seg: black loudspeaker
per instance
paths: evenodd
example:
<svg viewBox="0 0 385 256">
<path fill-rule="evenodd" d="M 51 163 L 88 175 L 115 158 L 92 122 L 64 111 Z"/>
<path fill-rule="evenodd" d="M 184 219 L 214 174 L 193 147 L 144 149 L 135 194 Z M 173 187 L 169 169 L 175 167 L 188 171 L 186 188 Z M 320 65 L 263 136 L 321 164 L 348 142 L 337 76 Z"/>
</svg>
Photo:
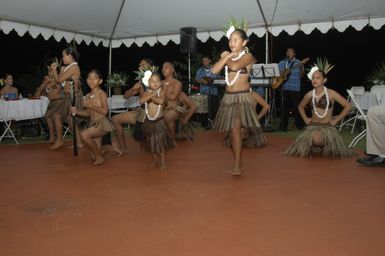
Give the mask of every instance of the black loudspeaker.
<svg viewBox="0 0 385 256">
<path fill-rule="evenodd" d="M 183 53 L 192 53 L 196 52 L 197 48 L 197 39 L 196 35 L 197 31 L 196 28 L 192 27 L 184 27 L 180 29 L 180 52 Z"/>
</svg>

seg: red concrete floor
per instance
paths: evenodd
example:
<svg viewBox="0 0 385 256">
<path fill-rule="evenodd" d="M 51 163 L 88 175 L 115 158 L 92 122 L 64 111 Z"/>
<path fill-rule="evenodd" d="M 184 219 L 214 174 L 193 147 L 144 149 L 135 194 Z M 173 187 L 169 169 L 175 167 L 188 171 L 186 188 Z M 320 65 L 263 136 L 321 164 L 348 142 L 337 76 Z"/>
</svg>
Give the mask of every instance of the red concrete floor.
<svg viewBox="0 0 385 256">
<path fill-rule="evenodd" d="M 364 168 L 355 163 L 355 158 L 344 160 L 332 160 L 322 157 L 310 159 L 289 158 L 280 153 L 291 143 L 289 139 L 268 134 L 269 145 L 264 149 L 244 151 L 245 173 L 241 178 L 233 178 L 225 172 L 232 164 L 232 152 L 221 145 L 221 135 L 214 132 L 198 133 L 195 142 L 183 142 L 174 150 L 167 154 L 169 170 L 164 172 L 148 167 L 150 156 L 143 153 L 136 142 L 129 140 L 130 153 L 118 159 L 110 155 L 103 166 L 94 168 L 86 151 L 82 150 L 76 159 L 68 147 L 55 151 L 48 150 L 46 145 L 0 146 L 1 167 L 0 176 L 0 256 L 59 256 L 63 255 L 86 256 L 118 256 L 137 255 L 141 256 L 202 255 L 273 256 L 277 255 L 322 256 L 385 255 L 385 168 Z"/>
</svg>

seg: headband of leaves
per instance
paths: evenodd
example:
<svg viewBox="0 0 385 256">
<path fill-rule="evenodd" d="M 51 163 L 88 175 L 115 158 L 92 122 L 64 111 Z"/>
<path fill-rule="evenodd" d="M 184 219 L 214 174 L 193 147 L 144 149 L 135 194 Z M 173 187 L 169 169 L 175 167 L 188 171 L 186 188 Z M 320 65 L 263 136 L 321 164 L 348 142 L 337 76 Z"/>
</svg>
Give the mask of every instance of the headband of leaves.
<svg viewBox="0 0 385 256">
<path fill-rule="evenodd" d="M 236 29 L 241 29 L 246 32 L 248 28 L 248 24 L 246 20 L 243 18 L 241 22 L 238 22 L 234 17 L 230 18 L 228 22 L 225 26 L 223 30 L 223 31 L 228 39 L 231 35 Z"/>
<path fill-rule="evenodd" d="M 310 81 L 311 80 L 312 80 L 313 73 L 316 71 L 322 71 L 326 74 L 334 68 L 334 65 L 331 64 L 327 59 L 328 58 L 323 58 L 317 57 L 316 63 L 314 63 L 307 75 Z"/>
<path fill-rule="evenodd" d="M 149 80 L 152 74 L 153 73 L 158 71 L 159 67 L 157 66 L 152 66 L 148 67 L 140 67 L 138 71 L 134 71 L 135 74 L 137 74 L 136 80 L 141 81 L 145 86 L 149 86 Z"/>
</svg>

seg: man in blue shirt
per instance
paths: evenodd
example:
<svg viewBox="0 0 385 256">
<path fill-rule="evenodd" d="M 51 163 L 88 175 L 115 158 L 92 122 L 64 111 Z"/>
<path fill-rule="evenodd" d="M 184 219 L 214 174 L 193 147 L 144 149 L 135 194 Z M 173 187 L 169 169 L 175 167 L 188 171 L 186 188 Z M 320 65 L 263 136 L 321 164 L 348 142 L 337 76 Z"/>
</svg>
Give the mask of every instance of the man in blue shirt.
<svg viewBox="0 0 385 256">
<path fill-rule="evenodd" d="M 279 129 L 286 132 L 288 127 L 288 119 L 289 109 L 290 107 L 294 115 L 295 123 L 296 127 L 300 130 L 304 128 L 304 123 L 300 115 L 298 110 L 298 106 L 302 98 L 301 87 L 301 79 L 304 74 L 304 67 L 300 60 L 295 58 L 296 53 L 294 48 L 288 48 L 286 52 L 286 58 L 280 61 L 278 64 L 281 74 L 286 70 L 291 69 L 291 72 L 287 75 L 287 79 L 281 86 L 281 96 L 282 100 L 281 104 L 281 121 Z"/>
<path fill-rule="evenodd" d="M 208 116 L 202 122 L 202 126 L 207 127 L 209 122 L 211 122 L 214 120 L 218 107 L 218 90 L 217 86 L 213 84 L 213 79 L 219 79 L 220 75 L 211 73 L 211 67 L 212 59 L 206 55 L 202 57 L 202 67 L 198 70 L 196 74 L 195 81 L 200 84 L 200 93 L 208 96 Z"/>
</svg>

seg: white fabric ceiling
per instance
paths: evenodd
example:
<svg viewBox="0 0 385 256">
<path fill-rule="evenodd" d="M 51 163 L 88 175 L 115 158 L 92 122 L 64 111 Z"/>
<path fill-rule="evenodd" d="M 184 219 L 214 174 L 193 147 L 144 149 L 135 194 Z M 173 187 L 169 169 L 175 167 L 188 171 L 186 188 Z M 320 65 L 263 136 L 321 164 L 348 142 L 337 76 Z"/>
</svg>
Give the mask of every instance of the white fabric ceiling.
<svg viewBox="0 0 385 256">
<path fill-rule="evenodd" d="M 249 24 L 248 33 L 254 33 L 261 38 L 265 33 L 265 23 L 260 11 L 257 0 L 150 0 L 30 0 L 0 0 L 0 30 L 7 34 L 14 29 L 21 36 L 28 32 L 34 38 L 41 34 L 46 40 L 52 36 L 58 41 L 64 38 L 68 42 L 74 39 L 79 43 L 83 41 L 87 44 L 93 43 L 97 45 L 101 43 L 107 47 L 111 39 L 112 47 L 118 47 L 123 44 L 129 46 L 134 43 L 141 47 L 145 42 L 152 46 L 157 42 L 165 44 L 171 40 L 179 45 L 179 31 L 181 27 L 196 27 L 198 31 L 197 38 L 204 42 L 210 37 L 219 41 L 223 35 L 222 28 L 229 18 L 233 17 L 239 20 L 245 18 Z M 300 30 L 309 35 L 316 27 L 324 34 L 333 27 L 342 32 L 350 25 L 359 31 L 368 24 L 376 29 L 380 29 L 385 23 L 385 0 L 377 0 L 259 0 L 268 25 L 269 31 L 275 36 L 284 30 L 291 35 Z M 114 26 L 117 19 L 117 26 L 114 32 Z"/>
</svg>

